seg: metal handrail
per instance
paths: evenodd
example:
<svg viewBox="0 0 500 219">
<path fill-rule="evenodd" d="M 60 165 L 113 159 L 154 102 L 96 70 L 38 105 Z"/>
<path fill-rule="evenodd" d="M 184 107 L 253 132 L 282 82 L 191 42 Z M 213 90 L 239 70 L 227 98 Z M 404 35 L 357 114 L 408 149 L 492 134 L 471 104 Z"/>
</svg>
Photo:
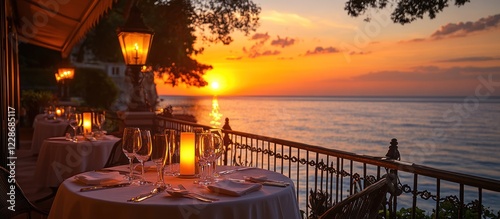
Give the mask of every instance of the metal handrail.
<svg viewBox="0 0 500 219">
<path fill-rule="evenodd" d="M 381 169 L 413 175 L 413 181 L 401 182 L 402 193 L 410 194 L 412 199 L 411 207 L 412 211 L 412 218 L 416 218 L 417 196 L 426 200 L 432 198 L 435 202 L 435 218 L 439 217 L 440 202 L 448 197 L 441 197 L 441 180 L 458 184 L 459 190 L 458 199 L 459 205 L 458 218 L 464 218 L 464 198 L 464 186 L 477 188 L 479 208 L 479 218 L 482 213 L 482 207 L 483 190 L 495 192 L 500 198 L 500 181 L 493 179 L 454 172 L 402 161 L 388 159 L 384 157 L 375 157 L 291 141 L 231 130 L 227 118 L 224 132 L 227 150 L 220 164 L 229 165 L 249 165 L 266 168 L 265 163 L 267 163 L 267 169 L 279 172 L 291 178 L 296 184 L 297 198 L 301 207 L 305 208 L 304 213 L 310 215 L 315 213 L 313 207 L 308 202 L 313 193 L 324 190 L 329 193 L 331 203 L 339 201 L 354 193 L 355 187 L 362 181 L 371 177 L 380 178 L 384 173 Z M 192 130 L 192 127 L 202 127 L 207 130 L 212 127 L 189 122 L 158 116 L 158 129 L 177 127 L 185 131 Z M 436 194 L 420 189 L 418 180 L 422 176 L 435 179 Z M 390 218 L 395 218 L 395 212 L 398 208 L 398 195 L 392 195 L 388 202 Z M 313 175 L 312 179 L 305 180 L 301 178 L 300 171 L 306 171 L 306 176 Z M 361 169 L 361 175 L 354 170 Z M 237 162 L 236 157 L 245 161 Z"/>
</svg>

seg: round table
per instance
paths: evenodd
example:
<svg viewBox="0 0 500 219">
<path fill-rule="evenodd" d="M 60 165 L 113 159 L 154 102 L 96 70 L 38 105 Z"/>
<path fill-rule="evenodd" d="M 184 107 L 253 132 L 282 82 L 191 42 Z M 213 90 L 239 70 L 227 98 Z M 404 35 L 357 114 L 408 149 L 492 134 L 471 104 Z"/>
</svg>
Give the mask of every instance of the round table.
<svg viewBox="0 0 500 219">
<path fill-rule="evenodd" d="M 179 197 L 173 197 L 166 193 L 162 193 L 141 202 L 127 202 L 127 200 L 140 194 L 147 193 L 153 189 L 153 185 L 139 185 L 83 192 L 78 191 L 86 185 L 79 184 L 75 179 L 71 178 L 64 181 L 59 188 L 50 212 L 49 219 L 68 218 L 76 219 L 91 218 L 138 218 L 142 219 L 157 218 L 191 218 L 214 219 L 227 218 L 248 219 L 252 218 L 293 219 L 301 218 L 292 181 L 284 175 L 263 169 L 254 168 L 225 175 L 222 176 L 234 179 L 241 179 L 245 176 L 265 176 L 269 179 L 288 182 L 290 186 L 280 187 L 263 185 L 261 189 L 238 197 L 224 195 L 210 192 L 206 187 L 194 183 L 195 179 L 189 179 L 170 176 L 165 177 L 165 182 L 175 186 L 181 184 L 189 190 L 206 196 L 220 199 L 212 203 L 202 202 L 197 200 Z M 156 171 L 152 170 L 145 173 L 146 180 L 156 181 Z M 220 166 L 217 171 L 236 167 Z M 126 170 L 126 166 L 120 166 L 121 170 Z"/>
<path fill-rule="evenodd" d="M 40 149 L 42 144 L 45 139 L 52 137 L 65 136 L 65 131 L 68 125 L 68 122 L 62 119 L 49 120 L 44 117 L 39 118 L 34 120 L 33 125 L 34 129 L 33 133 L 31 149 L 32 154 L 39 154 Z"/>
<path fill-rule="evenodd" d="M 67 178 L 86 171 L 100 169 L 104 167 L 115 143 L 120 139 L 110 135 L 106 135 L 102 139 L 94 141 L 81 140 L 76 143 L 65 139 L 65 137 L 55 137 L 44 140 L 39 154 L 35 169 L 35 181 L 39 187 L 57 187 Z M 80 140 L 84 138 L 79 135 Z"/>
</svg>

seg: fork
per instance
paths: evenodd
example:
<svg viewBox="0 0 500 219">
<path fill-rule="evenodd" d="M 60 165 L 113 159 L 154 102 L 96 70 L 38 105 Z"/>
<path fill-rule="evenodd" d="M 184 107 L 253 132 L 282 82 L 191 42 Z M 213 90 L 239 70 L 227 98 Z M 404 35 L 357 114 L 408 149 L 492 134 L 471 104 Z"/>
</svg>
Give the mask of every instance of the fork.
<svg viewBox="0 0 500 219">
<path fill-rule="evenodd" d="M 179 189 L 186 191 L 188 191 L 190 195 L 199 197 L 205 199 L 207 199 L 213 201 L 217 201 L 220 199 L 208 197 L 200 194 L 191 192 L 186 189 L 182 184 L 180 184 L 178 185 Z"/>
</svg>

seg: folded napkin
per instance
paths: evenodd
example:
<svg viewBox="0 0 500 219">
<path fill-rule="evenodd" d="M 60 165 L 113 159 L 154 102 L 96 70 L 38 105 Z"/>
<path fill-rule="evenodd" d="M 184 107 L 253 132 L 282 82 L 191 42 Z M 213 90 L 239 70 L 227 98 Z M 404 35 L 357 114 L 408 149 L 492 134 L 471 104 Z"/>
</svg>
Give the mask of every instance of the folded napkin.
<svg viewBox="0 0 500 219">
<path fill-rule="evenodd" d="M 213 192 L 218 193 L 224 194 L 232 196 L 240 196 L 256 191 L 260 190 L 263 186 L 261 184 L 253 183 L 246 183 L 236 182 L 229 180 L 222 180 L 207 186 L 208 189 Z"/>
<path fill-rule="evenodd" d="M 90 172 L 86 172 L 78 175 L 74 177 L 77 181 L 87 185 L 101 185 L 114 184 L 123 181 L 123 175 L 116 171 L 110 172 L 104 172 L 92 171 Z"/>
</svg>

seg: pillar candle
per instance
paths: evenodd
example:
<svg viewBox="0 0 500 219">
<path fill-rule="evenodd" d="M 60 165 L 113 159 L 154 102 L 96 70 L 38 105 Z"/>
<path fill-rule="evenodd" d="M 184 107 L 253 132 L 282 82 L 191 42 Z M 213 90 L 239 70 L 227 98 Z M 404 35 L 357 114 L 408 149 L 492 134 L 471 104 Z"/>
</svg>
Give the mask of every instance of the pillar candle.
<svg viewBox="0 0 500 219">
<path fill-rule="evenodd" d="M 92 130 L 92 126 L 91 113 L 89 112 L 84 112 L 83 115 L 83 126 L 84 134 L 90 133 Z"/>
<path fill-rule="evenodd" d="M 195 174 L 195 133 L 186 132 L 182 132 L 180 136 L 180 174 L 182 176 L 190 176 Z"/>
</svg>

